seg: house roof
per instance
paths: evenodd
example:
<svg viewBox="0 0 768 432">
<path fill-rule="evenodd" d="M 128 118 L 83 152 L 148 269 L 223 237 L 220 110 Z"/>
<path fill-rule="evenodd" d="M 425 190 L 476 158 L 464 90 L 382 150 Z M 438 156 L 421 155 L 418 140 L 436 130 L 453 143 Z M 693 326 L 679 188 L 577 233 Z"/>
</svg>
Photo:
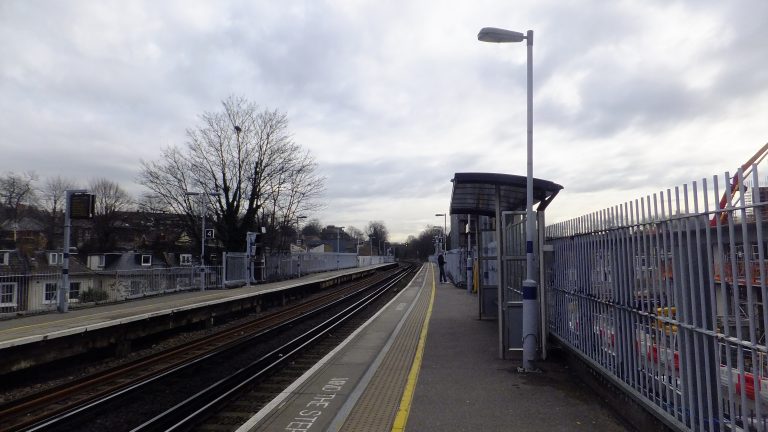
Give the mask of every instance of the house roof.
<svg viewBox="0 0 768 432">
<path fill-rule="evenodd" d="M 95 254 L 90 255 L 105 255 L 105 269 L 110 270 L 132 270 L 152 268 L 165 267 L 164 257 L 159 256 L 151 252 L 137 251 L 126 252 Z M 152 256 L 152 266 L 141 266 L 141 255 L 148 255 Z"/>
<path fill-rule="evenodd" d="M 475 214 L 489 216 L 496 216 L 497 187 L 499 191 L 499 202 L 501 211 L 517 211 L 526 209 L 526 190 L 527 180 L 526 176 L 495 173 L 473 173 L 454 173 L 453 186 L 450 207 L 450 214 Z M 539 204 L 537 210 L 543 211 L 563 187 L 550 181 L 533 178 L 533 192 L 534 204 Z"/>
<path fill-rule="evenodd" d="M 37 273 L 60 273 L 62 266 L 60 263 L 52 264 L 49 260 L 50 254 L 54 253 L 60 256 L 62 252 L 58 251 L 35 251 L 29 257 L 29 263 L 30 271 Z M 69 261 L 68 265 L 70 273 L 78 273 L 91 272 L 78 258 L 75 254 L 71 253 L 69 257 Z"/>
<path fill-rule="evenodd" d="M 29 271 L 29 263 L 20 252 L 17 248 L 12 250 L 0 250 L 0 253 L 8 253 L 8 265 L 0 265 L 0 275 L 9 275 L 24 274 Z"/>
<path fill-rule="evenodd" d="M 0 223 L 0 229 L 7 231 L 39 231 L 44 230 L 45 224 L 38 220 L 30 217 L 23 217 L 18 220 L 8 219 Z"/>
</svg>

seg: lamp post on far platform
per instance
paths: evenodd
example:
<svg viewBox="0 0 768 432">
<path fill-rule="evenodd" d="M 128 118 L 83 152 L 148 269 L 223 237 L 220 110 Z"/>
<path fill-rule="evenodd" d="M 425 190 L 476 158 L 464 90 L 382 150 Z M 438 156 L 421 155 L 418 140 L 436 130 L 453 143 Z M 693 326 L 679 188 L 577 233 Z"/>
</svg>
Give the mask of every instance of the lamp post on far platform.
<svg viewBox="0 0 768 432">
<path fill-rule="evenodd" d="M 437 217 L 441 216 L 444 217 L 444 223 L 442 247 L 442 251 L 446 251 L 447 239 L 447 214 L 445 213 L 439 213 L 434 215 Z"/>
<path fill-rule="evenodd" d="M 337 232 L 337 271 L 340 267 L 340 252 L 341 254 L 340 245 L 340 235 L 342 231 L 345 227 L 343 226 L 339 226 Z"/>
<path fill-rule="evenodd" d="M 201 290 L 205 290 L 205 266 L 204 259 L 205 255 L 206 231 L 206 209 L 207 207 L 206 196 L 219 196 L 219 193 L 190 192 L 185 192 L 186 196 L 200 196 L 201 216 L 201 254 L 200 258 L 201 262 L 200 264 Z"/>
</svg>

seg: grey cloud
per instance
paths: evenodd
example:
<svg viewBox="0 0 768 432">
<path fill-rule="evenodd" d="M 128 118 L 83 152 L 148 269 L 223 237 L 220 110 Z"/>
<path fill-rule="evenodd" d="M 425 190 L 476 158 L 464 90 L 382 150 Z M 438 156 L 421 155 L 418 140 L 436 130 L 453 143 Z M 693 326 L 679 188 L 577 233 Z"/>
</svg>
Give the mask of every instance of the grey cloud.
<svg viewBox="0 0 768 432">
<path fill-rule="evenodd" d="M 328 182 L 327 198 L 355 209 L 372 196 L 449 200 L 451 174 L 457 171 L 495 171 L 519 174 L 525 130 L 525 44 L 496 49 L 476 41 L 475 34 L 482 25 L 524 22 L 537 33 L 534 57 L 537 94 L 566 73 L 584 73 L 574 91 L 581 99 L 581 109 L 569 110 L 556 97 L 535 100 L 536 130 L 549 129 L 568 141 L 551 145 L 553 155 L 539 152 L 536 157 L 562 157 L 561 146 L 590 144 L 582 153 L 557 164 L 537 166 L 537 175 L 563 184 L 568 190 L 583 192 L 612 187 L 628 188 L 657 179 L 675 185 L 684 174 L 637 148 L 609 152 L 600 144 L 639 130 L 651 140 L 692 121 L 719 122 L 729 109 L 738 112 L 758 100 L 768 87 L 765 63 L 768 5 L 763 0 L 648 2 L 532 2 L 523 8 L 489 0 L 468 14 L 455 14 L 450 4 L 437 8 L 424 3 L 407 1 L 360 3 L 239 1 L 216 3 L 212 14 L 190 19 L 186 9 L 212 5 L 205 2 L 54 2 L 0 1 L 0 39 L 12 42 L 0 45 L 0 122 L 2 153 L 0 172 L 10 169 L 34 169 L 44 176 L 48 170 L 65 169 L 86 181 L 103 173 L 131 187 L 141 158 L 156 158 L 162 145 L 185 145 L 184 129 L 196 125 L 198 113 L 219 109 L 220 100 L 230 94 L 243 95 L 266 107 L 288 111 L 292 128 L 319 158 Z M 607 48 L 633 43 L 633 36 L 655 31 L 654 23 L 637 20 L 634 7 L 677 7 L 712 16 L 715 31 L 728 30 L 720 46 L 711 46 L 704 56 L 720 71 L 710 87 L 691 89 L 676 70 L 655 70 L 641 62 L 633 70 L 625 59 L 603 55 Z M 352 145 L 361 157 L 358 163 L 340 164 L 332 155 Z M 674 56 L 674 46 L 659 46 L 658 51 L 638 53 L 642 57 Z M 579 166 L 585 153 L 596 166 Z"/>
<path fill-rule="evenodd" d="M 375 197 L 392 198 L 417 198 L 430 195 L 437 190 L 443 189 L 453 175 L 442 170 L 427 166 L 421 161 L 403 158 L 404 159 L 369 161 L 358 163 L 330 163 L 324 164 L 322 170 L 333 175 L 328 177 L 327 198 L 331 200 L 340 199 L 356 199 L 367 200 Z"/>
<path fill-rule="evenodd" d="M 710 107 L 711 101 L 709 95 L 687 90 L 684 82 L 661 78 L 654 79 L 641 72 L 618 71 L 605 68 L 600 72 L 593 72 L 580 87 L 581 104 L 585 108 L 572 114 L 568 112 L 554 101 L 546 101 L 540 105 L 539 112 L 541 121 L 569 131 L 575 135 L 584 138 L 600 138 L 615 135 L 623 130 L 632 129 L 643 129 L 649 132 L 674 126 L 682 122 L 690 122 L 698 117 L 711 115 Z"/>
<path fill-rule="evenodd" d="M 543 54 L 536 59 L 537 88 L 546 86 L 549 79 L 577 66 L 588 74 L 578 88 L 582 109 L 572 113 L 555 100 L 537 101 L 537 113 L 540 120 L 572 133 L 575 138 L 598 138 L 612 136 L 623 130 L 635 128 L 650 131 L 662 131 L 699 118 L 710 118 L 714 120 L 723 115 L 728 106 L 746 98 L 754 97 L 756 89 L 768 88 L 768 68 L 764 67 L 765 57 L 756 53 L 768 51 L 768 28 L 764 24 L 764 17 L 768 15 L 768 5 L 764 2 L 749 2 L 750 8 L 741 3 L 720 4 L 716 2 L 677 2 L 697 13 L 710 8 L 724 30 L 738 28 L 729 44 L 720 48 L 713 47 L 703 60 L 716 63 L 721 70 L 711 87 L 692 89 L 678 71 L 661 69 L 641 64 L 634 70 L 626 68 L 631 59 L 602 57 L 600 62 L 584 65 L 582 58 L 602 46 L 611 46 L 621 43 L 621 39 L 633 34 L 652 31 L 651 23 L 640 23 L 633 20 L 630 9 L 610 7 L 603 9 L 566 6 L 557 10 L 561 18 L 547 21 L 542 30 Z M 635 56 L 674 56 L 675 46 L 659 46 L 656 53 L 637 52 Z M 558 28 L 551 27 L 556 23 L 566 25 Z M 693 71 L 697 65 L 690 65 Z"/>
</svg>

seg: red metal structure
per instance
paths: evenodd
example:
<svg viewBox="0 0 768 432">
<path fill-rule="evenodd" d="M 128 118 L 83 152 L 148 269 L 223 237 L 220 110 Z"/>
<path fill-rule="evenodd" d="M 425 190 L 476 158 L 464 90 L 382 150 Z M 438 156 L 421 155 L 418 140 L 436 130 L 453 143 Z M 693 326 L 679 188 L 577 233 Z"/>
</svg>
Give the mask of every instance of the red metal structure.
<svg viewBox="0 0 768 432">
<path fill-rule="evenodd" d="M 768 143 L 766 143 L 747 162 L 740 167 L 743 172 L 742 178 L 748 178 L 752 170 L 753 165 L 760 163 L 768 154 Z M 737 171 L 737 173 L 733 175 L 729 191 L 724 192 L 719 204 L 718 209 L 719 210 L 725 209 L 726 205 L 736 194 L 740 187 Z M 714 214 L 709 225 L 715 227 L 717 214 Z M 720 222 L 724 223 L 726 219 L 726 213 L 722 212 L 720 215 Z"/>
</svg>

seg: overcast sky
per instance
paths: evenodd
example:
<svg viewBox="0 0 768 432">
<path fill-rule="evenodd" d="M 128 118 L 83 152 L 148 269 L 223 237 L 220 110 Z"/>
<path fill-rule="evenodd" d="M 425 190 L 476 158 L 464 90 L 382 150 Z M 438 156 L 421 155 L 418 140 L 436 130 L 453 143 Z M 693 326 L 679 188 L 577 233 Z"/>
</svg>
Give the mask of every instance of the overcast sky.
<svg viewBox="0 0 768 432">
<path fill-rule="evenodd" d="M 478 30 L 487 26 L 534 32 L 534 175 L 565 186 L 548 210 L 548 221 L 563 220 L 738 167 L 768 141 L 768 0 L 614 1 L 582 0 L 364 1 L 56 1 L 0 0 L 0 173 L 34 171 L 43 178 L 58 175 L 82 181 L 107 176 L 137 196 L 143 190 L 136 182 L 140 160 L 157 160 L 163 147 L 186 144 L 185 129 L 196 126 L 200 112 L 220 110 L 220 101 L 229 95 L 241 95 L 266 108 L 287 112 L 295 141 L 311 150 L 327 180 L 326 209 L 314 216 L 326 224 L 363 227 L 371 220 L 383 220 L 396 241 L 443 221 L 433 214 L 448 211 L 453 173 L 476 171 L 525 175 L 526 44 L 490 44 L 477 41 Z"/>
</svg>

